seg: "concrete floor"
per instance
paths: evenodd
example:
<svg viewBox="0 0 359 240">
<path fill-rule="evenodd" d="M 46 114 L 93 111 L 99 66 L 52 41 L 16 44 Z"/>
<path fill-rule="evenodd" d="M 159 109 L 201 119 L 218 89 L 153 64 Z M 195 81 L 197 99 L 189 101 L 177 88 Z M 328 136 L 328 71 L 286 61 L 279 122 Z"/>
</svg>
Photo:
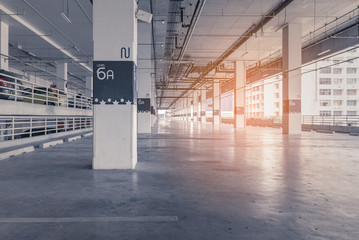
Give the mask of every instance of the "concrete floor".
<svg viewBox="0 0 359 240">
<path fill-rule="evenodd" d="M 359 138 L 342 134 L 328 134 L 303 132 L 302 136 L 283 136 L 279 129 L 249 127 L 245 130 L 234 131 L 231 127 L 225 126 L 220 129 L 214 129 L 209 125 L 179 122 L 161 122 L 153 135 L 139 135 L 139 161 L 135 171 L 91 171 L 92 139 L 88 138 L 0 161 L 0 240 L 10 240 L 107 239 L 201 240 L 258 239 L 272 240 L 323 239 L 359 239 Z"/>
</svg>

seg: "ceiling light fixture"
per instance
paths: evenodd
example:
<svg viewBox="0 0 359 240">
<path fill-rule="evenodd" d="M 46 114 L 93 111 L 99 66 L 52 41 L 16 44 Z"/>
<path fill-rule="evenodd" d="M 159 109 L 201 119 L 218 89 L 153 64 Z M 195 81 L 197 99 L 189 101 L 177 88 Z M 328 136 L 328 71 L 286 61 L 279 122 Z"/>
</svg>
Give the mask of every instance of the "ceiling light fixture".
<svg viewBox="0 0 359 240">
<path fill-rule="evenodd" d="M 324 51 L 317 54 L 319 56 L 320 56 L 331 51 L 331 49 L 328 49 Z"/>
<path fill-rule="evenodd" d="M 63 47 L 61 46 L 51 39 L 45 34 L 23 19 L 18 15 L 7 8 L 0 3 L 0 10 L 2 11 L 14 19 L 21 24 L 34 33 L 47 42 L 60 51 L 67 56 L 73 59 L 77 58 L 73 55 Z M 85 69 L 89 71 L 90 72 L 92 72 L 92 68 L 87 65 L 88 64 L 82 63 L 77 63 L 80 65 Z"/>
<path fill-rule="evenodd" d="M 64 12 L 60 12 L 61 16 L 64 18 L 67 23 L 71 24 L 72 22 Z"/>
</svg>

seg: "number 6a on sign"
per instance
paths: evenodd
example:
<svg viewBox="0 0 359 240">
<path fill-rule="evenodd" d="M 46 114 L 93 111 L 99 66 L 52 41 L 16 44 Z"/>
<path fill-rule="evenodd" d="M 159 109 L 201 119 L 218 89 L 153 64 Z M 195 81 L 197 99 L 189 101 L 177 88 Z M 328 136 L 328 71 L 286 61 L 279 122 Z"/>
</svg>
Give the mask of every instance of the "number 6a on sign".
<svg viewBox="0 0 359 240">
<path fill-rule="evenodd" d="M 97 79 L 102 80 L 114 80 L 114 74 L 113 70 L 109 70 L 105 71 L 105 67 L 101 67 L 97 69 L 96 73 L 97 75 Z"/>
</svg>

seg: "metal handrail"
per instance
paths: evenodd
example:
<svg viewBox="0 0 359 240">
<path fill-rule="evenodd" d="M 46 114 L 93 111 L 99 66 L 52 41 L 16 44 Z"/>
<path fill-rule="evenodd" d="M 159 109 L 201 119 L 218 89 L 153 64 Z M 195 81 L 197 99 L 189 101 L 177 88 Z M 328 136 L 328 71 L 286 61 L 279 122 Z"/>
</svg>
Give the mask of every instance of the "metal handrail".
<svg viewBox="0 0 359 240">
<path fill-rule="evenodd" d="M 89 129 L 93 128 L 93 116 L 49 116 L 45 116 L 0 116 L 0 142 L 43 135 L 65 132 L 81 129 Z"/>
<path fill-rule="evenodd" d="M 2 76 L 13 79 L 15 81 L 13 82 L 6 79 L 1 79 L 0 81 L 4 83 L 4 84 L 0 84 L 0 95 L 9 97 L 9 100 L 22 101 L 39 104 L 59 106 L 66 107 L 86 109 L 92 109 L 92 99 L 88 97 L 78 94 L 66 93 L 61 89 L 49 87 L 44 85 L 31 82 L 29 80 L 6 74 L 7 73 L 1 73 Z M 2 90 L 9 90 L 7 92 Z M 5 84 L 8 86 L 3 86 Z M 9 86 L 14 86 L 13 88 Z"/>
<path fill-rule="evenodd" d="M 335 115 L 329 116 L 309 115 L 303 115 L 302 118 L 302 124 L 315 125 L 337 126 L 344 126 L 359 127 L 359 115 Z"/>
</svg>

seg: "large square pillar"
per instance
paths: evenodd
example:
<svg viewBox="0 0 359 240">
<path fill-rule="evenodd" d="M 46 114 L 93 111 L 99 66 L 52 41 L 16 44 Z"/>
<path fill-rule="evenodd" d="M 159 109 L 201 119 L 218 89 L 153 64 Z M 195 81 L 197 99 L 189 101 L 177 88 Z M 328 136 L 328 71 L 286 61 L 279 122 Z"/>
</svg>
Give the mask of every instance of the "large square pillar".
<svg viewBox="0 0 359 240">
<path fill-rule="evenodd" d="M 221 95 L 220 86 L 220 82 L 213 82 L 213 104 L 212 102 L 213 110 L 213 125 L 220 125 L 221 123 L 221 108 L 220 110 L 221 104 Z"/>
<path fill-rule="evenodd" d="M 289 24 L 283 28 L 283 88 L 283 111 L 282 128 L 283 134 L 301 134 L 301 24 Z"/>
<path fill-rule="evenodd" d="M 245 90 L 246 76 L 246 72 L 245 63 L 242 61 L 236 61 L 235 64 L 235 75 L 234 102 L 234 127 L 237 128 L 242 128 L 246 126 L 245 111 Z"/>
<path fill-rule="evenodd" d="M 9 65 L 8 62 L 9 48 L 9 25 L 2 21 L 0 21 L 0 63 L 0 69 L 6 70 L 10 70 L 8 69 Z"/>
<path fill-rule="evenodd" d="M 93 31 L 94 49 L 93 80 L 94 88 L 93 92 L 94 104 L 94 120 L 93 169 L 132 169 L 136 166 L 137 160 L 137 91 L 136 87 L 137 51 L 137 20 L 135 16 L 137 9 L 137 0 L 93 0 Z"/>
</svg>

